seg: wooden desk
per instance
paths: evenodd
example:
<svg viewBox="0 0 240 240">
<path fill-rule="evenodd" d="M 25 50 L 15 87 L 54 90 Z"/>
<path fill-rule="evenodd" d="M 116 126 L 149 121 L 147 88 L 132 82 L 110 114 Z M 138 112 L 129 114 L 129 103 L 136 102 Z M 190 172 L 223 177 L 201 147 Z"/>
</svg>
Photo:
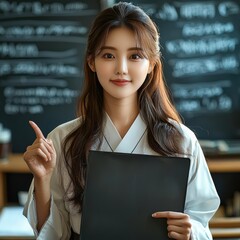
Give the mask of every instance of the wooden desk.
<svg viewBox="0 0 240 240">
<path fill-rule="evenodd" d="M 240 174 L 240 157 L 236 157 L 232 158 L 221 159 L 217 158 L 207 158 L 207 162 L 210 172 L 220 172 L 218 173 L 225 172 L 239 172 Z"/>
<path fill-rule="evenodd" d="M 7 161 L 0 161 L 0 208 L 1 208 L 6 205 L 6 176 L 5 178 L 6 173 L 30 173 L 28 167 L 25 162 L 22 158 L 22 154 L 13 154 L 11 155 L 10 155 Z"/>
<path fill-rule="evenodd" d="M 240 235 L 240 228 L 211 228 L 210 230 L 212 234 L 213 238 L 219 238 L 228 239 L 232 238 L 231 239 L 235 238 L 239 239 Z"/>
<path fill-rule="evenodd" d="M 213 218 L 210 222 L 209 224 L 212 235 L 216 238 L 239 238 L 240 236 L 240 217 L 236 217 L 228 218 L 222 217 L 220 218 Z"/>
<path fill-rule="evenodd" d="M 26 164 L 22 158 L 22 154 L 11 154 L 7 162 L 0 162 L 0 208 L 6 205 L 6 193 L 5 174 L 8 173 L 30 173 L 30 172 Z M 210 227 L 213 237 L 240 237 L 240 219 L 238 218 L 228 219 L 230 218 L 224 218 L 222 219 L 216 219 L 210 222 Z M 207 158 L 207 163 L 209 168 L 211 172 L 215 173 L 232 172 L 240 172 L 240 157 L 233 158 L 228 158 L 224 159 L 214 158 Z"/>
<path fill-rule="evenodd" d="M 227 218 L 221 217 L 223 218 L 213 218 L 210 222 L 209 224 L 211 232 L 214 238 L 240 238 L 240 218 Z M 236 156 L 238 157 L 230 157 L 222 158 L 224 157 L 216 158 L 217 157 L 211 158 L 207 158 L 207 161 L 209 169 L 211 173 L 239 173 L 240 175 L 240 156 Z"/>
</svg>

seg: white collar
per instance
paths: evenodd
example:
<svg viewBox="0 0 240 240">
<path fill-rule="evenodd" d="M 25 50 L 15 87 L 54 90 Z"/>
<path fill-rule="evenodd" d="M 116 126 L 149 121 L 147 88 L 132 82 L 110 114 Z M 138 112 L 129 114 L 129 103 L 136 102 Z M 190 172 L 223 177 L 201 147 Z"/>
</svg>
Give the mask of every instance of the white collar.
<svg viewBox="0 0 240 240">
<path fill-rule="evenodd" d="M 104 129 L 104 137 L 111 150 L 115 152 L 122 152 L 129 153 L 133 152 L 136 147 L 141 139 L 146 130 L 147 127 L 139 113 L 138 115 L 131 126 L 128 131 L 122 139 L 120 135 L 107 113 L 106 113 Z"/>
</svg>

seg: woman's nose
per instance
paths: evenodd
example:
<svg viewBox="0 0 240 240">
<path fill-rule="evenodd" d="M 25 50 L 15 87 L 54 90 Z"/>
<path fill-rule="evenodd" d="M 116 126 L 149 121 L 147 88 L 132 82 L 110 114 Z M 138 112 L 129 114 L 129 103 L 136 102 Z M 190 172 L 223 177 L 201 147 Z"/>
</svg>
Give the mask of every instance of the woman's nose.
<svg viewBox="0 0 240 240">
<path fill-rule="evenodd" d="M 118 60 L 116 64 L 116 69 L 115 74 L 118 75 L 126 75 L 128 72 L 128 68 L 127 59 L 123 58 L 122 58 Z"/>
</svg>

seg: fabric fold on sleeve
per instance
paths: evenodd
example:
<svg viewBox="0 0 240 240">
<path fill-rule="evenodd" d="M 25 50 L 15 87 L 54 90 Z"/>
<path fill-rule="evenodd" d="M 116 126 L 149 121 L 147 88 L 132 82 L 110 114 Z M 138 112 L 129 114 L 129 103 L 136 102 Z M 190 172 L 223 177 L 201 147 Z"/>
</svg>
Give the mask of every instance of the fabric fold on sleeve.
<svg viewBox="0 0 240 240">
<path fill-rule="evenodd" d="M 38 233 L 37 226 L 37 217 L 36 206 L 34 196 L 34 180 L 33 180 L 30 187 L 27 201 L 24 207 L 23 214 L 28 220 L 33 230 L 35 236 L 37 240 L 41 240 L 52 239 L 56 240 L 61 239 L 69 239 L 70 237 L 70 228 L 69 231 L 65 228 L 60 227 L 63 226 L 62 219 L 63 218 L 60 213 L 58 208 L 55 203 L 54 203 L 52 194 L 51 193 L 50 213 L 48 218 L 44 224 L 39 232 Z M 56 226 L 60 226 L 57 229 Z"/>
</svg>

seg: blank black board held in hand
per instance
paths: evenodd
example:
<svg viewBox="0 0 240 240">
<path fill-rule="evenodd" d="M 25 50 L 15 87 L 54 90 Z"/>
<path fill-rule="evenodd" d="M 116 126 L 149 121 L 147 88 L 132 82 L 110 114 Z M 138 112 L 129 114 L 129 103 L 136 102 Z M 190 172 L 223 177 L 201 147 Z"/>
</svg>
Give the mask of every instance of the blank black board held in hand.
<svg viewBox="0 0 240 240">
<path fill-rule="evenodd" d="M 84 197 L 81 222 L 80 237 L 81 240 L 119 240 L 127 239 L 150 240 L 168 239 L 166 219 L 155 219 L 150 215 L 156 211 L 170 211 L 183 212 L 184 210 L 186 192 L 190 160 L 188 158 L 152 156 L 148 155 L 91 151 L 89 155 L 89 162 L 87 174 L 87 179 Z"/>
</svg>

